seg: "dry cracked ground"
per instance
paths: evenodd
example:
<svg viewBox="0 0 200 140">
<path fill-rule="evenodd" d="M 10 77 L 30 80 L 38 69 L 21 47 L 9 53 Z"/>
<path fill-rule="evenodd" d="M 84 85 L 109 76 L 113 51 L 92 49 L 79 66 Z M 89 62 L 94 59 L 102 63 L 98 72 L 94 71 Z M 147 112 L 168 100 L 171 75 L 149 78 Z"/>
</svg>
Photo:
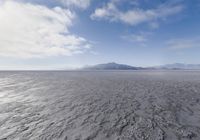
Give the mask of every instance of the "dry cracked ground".
<svg viewBox="0 0 200 140">
<path fill-rule="evenodd" d="M 55 72 L 0 72 L 0 140 L 190 140 L 200 140 L 200 72 L 196 71 L 113 71 L 63 72 Z"/>
</svg>

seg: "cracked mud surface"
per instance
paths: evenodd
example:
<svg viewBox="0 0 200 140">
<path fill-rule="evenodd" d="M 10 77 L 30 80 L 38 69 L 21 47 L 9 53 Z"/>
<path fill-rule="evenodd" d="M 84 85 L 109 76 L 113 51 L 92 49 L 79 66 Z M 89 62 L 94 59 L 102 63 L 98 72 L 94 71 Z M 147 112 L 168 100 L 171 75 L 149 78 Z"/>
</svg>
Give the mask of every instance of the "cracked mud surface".
<svg viewBox="0 0 200 140">
<path fill-rule="evenodd" d="M 168 72 L 154 71 L 105 71 L 93 72 L 88 72 L 0 72 L 0 140 L 93 140 L 186 140 L 190 139 L 195 140 L 200 140 L 200 72 L 194 71 L 172 71 Z"/>
</svg>

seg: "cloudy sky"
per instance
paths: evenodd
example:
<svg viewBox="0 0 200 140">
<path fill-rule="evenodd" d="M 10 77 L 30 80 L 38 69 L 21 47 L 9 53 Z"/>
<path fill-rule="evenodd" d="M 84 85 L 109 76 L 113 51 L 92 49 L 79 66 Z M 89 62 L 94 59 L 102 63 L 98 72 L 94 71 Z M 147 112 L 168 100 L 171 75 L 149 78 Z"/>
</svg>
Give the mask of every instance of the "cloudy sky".
<svg viewBox="0 0 200 140">
<path fill-rule="evenodd" d="M 112 62 L 124 63 L 136 66 L 151 66 L 176 62 L 183 63 L 200 63 L 200 0 L 0 0 L 0 69 L 64 69 L 80 67 L 86 65 L 91 65 L 99 63 Z"/>
</svg>

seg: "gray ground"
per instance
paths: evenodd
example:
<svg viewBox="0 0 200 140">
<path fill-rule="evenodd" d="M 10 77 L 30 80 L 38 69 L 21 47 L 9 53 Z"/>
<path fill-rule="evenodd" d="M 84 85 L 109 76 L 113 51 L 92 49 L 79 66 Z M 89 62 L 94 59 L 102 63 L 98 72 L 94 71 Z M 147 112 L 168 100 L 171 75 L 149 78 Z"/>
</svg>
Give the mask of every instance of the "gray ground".
<svg viewBox="0 0 200 140">
<path fill-rule="evenodd" d="M 185 140 L 187 139 L 200 140 L 200 72 L 190 71 L 180 71 L 162 72 L 156 71 L 152 72 L 132 71 L 127 72 L 123 71 L 115 72 L 102 71 L 100 72 L 0 72 L 0 140 L 8 139 L 11 140 L 58 140 L 136 140 Z"/>
</svg>

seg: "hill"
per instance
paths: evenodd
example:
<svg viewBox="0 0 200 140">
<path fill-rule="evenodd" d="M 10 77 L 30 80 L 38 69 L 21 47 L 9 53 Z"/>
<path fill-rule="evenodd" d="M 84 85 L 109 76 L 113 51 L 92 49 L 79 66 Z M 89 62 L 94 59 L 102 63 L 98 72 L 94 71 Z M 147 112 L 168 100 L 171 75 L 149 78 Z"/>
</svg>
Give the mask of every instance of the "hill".
<svg viewBox="0 0 200 140">
<path fill-rule="evenodd" d="M 88 66 L 83 68 L 85 70 L 141 70 L 145 68 L 140 67 L 136 67 L 128 65 L 122 64 L 118 64 L 114 62 L 112 62 L 110 63 L 100 64 L 92 66 Z"/>
</svg>

